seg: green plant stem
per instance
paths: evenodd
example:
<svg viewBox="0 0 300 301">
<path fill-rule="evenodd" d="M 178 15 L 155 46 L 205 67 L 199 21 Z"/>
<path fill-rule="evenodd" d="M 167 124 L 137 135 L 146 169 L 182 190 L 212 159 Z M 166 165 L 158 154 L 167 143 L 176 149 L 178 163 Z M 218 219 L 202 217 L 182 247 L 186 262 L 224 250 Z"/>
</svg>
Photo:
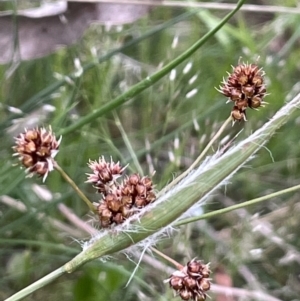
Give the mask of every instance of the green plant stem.
<svg viewBox="0 0 300 301">
<path fill-rule="evenodd" d="M 106 54 L 98 58 L 94 61 L 83 66 L 83 74 L 87 71 L 102 63 L 109 59 L 115 55 L 140 42 L 175 24 L 182 21 L 195 14 L 199 10 L 195 10 L 184 13 L 164 23 L 145 33 L 141 36 L 130 41 L 126 43 L 122 46 L 118 48 L 114 49 Z M 58 80 L 51 84 L 47 87 L 36 94 L 18 108 L 26 113 L 31 109 L 35 109 L 37 105 L 44 103 L 52 97 L 49 96 L 53 93 L 66 83 L 65 80 Z M 0 123 L 0 131 L 8 127 L 10 123 L 16 116 L 15 114 L 11 114 L 8 119 Z M 66 76 L 74 80 L 74 77 L 71 73 Z"/>
<path fill-rule="evenodd" d="M 221 163 L 226 170 L 222 171 L 218 169 L 212 171 L 208 171 L 209 174 L 207 178 L 211 183 L 204 188 L 198 183 L 201 186 L 191 190 L 188 186 L 188 191 L 192 192 L 187 202 L 182 202 L 182 194 L 187 195 L 187 188 L 182 188 L 178 192 L 178 196 L 173 198 L 173 206 L 168 206 L 172 203 L 167 200 L 160 203 L 150 211 L 145 214 L 137 221 L 131 225 L 144 230 L 140 231 L 128 232 L 126 230 L 117 232 L 111 231 L 103 232 L 101 236 L 90 241 L 88 246 L 80 253 L 62 267 L 46 276 L 7 299 L 6 301 L 16 301 L 21 299 L 47 284 L 57 278 L 64 273 L 71 273 L 85 263 L 99 257 L 120 251 L 144 239 L 164 227 L 168 225 L 177 218 L 193 204 L 198 201 L 201 196 L 206 193 L 232 172 L 232 168 L 236 169 L 241 163 L 236 159 L 232 161 L 226 159 L 227 165 L 230 163 L 230 166 L 225 166 L 221 161 Z M 134 95 L 144 90 L 165 75 L 170 70 L 176 66 L 193 53 L 202 45 L 228 21 L 239 9 L 246 0 L 240 0 L 235 9 L 231 12 L 212 30 L 190 48 L 182 55 L 167 65 L 167 67 L 154 74 L 152 77 L 148 77 L 139 84 L 135 86 L 127 92 L 116 99 L 103 108 L 89 115 L 83 120 L 64 130 L 59 134 L 66 134 L 82 126 L 93 119 L 102 115 L 117 104 L 121 104 Z M 77 193 L 82 193 L 75 184 L 62 170 L 58 170 L 62 175 L 71 185 Z M 249 156 L 260 147 L 256 144 L 250 149 L 239 155 L 245 157 Z M 84 195 L 84 199 L 91 204 Z M 54 167 L 60 169 L 58 165 Z M 215 175 L 216 171 L 219 174 Z"/>
<path fill-rule="evenodd" d="M 84 249 L 84 250 L 67 263 L 60 269 L 61 273 L 65 272 L 69 274 L 85 263 L 99 257 L 111 254 L 125 249 L 155 233 L 176 220 L 179 216 L 193 205 L 203 199 L 221 183 L 240 168 L 267 142 L 269 138 L 273 136 L 280 127 L 290 119 L 292 113 L 296 111 L 300 106 L 300 92 L 294 99 L 287 103 L 275 114 L 271 120 L 250 136 L 244 141 L 235 146 L 229 150 L 223 155 L 215 160 L 207 169 L 193 177 L 192 182 L 184 185 L 175 189 L 175 194 L 166 197 L 164 201 L 160 202 L 148 212 L 138 218 L 138 220 L 132 222 L 132 229 L 142 229 L 139 231 L 127 231 L 129 227 L 119 231 L 114 230 L 101 233 L 100 237 L 94 237 Z M 52 278 L 48 275 L 38 281 L 39 287 L 35 283 L 9 298 L 5 301 L 17 301 L 46 284 L 58 277 L 60 273 L 53 274 Z M 295 191 L 296 187 L 289 189 Z M 274 196 L 278 196 L 277 192 Z"/>
<path fill-rule="evenodd" d="M 228 179 L 250 160 L 256 152 L 263 147 L 266 142 L 274 135 L 279 128 L 291 118 L 291 114 L 299 109 L 300 103 L 300 93 L 286 104 L 264 125 L 257 130 L 246 139 L 230 149 L 221 156 L 213 158 L 205 168 L 197 169 L 171 190 L 164 195 L 160 197 L 150 210 L 146 212 L 141 212 L 141 216 L 137 216 L 135 221 L 132 221 L 130 230 L 126 224 L 122 230 L 114 231 L 109 231 L 94 238 L 85 246 L 84 250 L 65 265 L 66 271 L 70 273 L 83 264 L 96 258 L 111 254 L 125 249 L 160 231 L 168 231 L 164 228 L 172 224 L 185 212 L 197 203 L 200 204 L 206 200 L 208 195 Z"/>
<path fill-rule="evenodd" d="M 179 270 L 180 270 L 184 267 L 181 264 L 171 258 L 165 254 L 161 252 L 155 248 L 154 247 L 150 247 L 151 250 L 166 260 L 172 264 Z"/>
<path fill-rule="evenodd" d="M 61 267 L 42 278 L 25 288 L 8 298 L 4 300 L 7 301 L 14 301 L 19 300 L 27 296 L 33 292 L 46 285 L 59 277 L 63 274 L 65 273 L 64 267 Z"/>
<path fill-rule="evenodd" d="M 206 213 L 200 216 L 197 216 L 190 218 L 180 220 L 173 225 L 175 226 L 179 226 L 187 224 L 193 222 L 218 216 L 232 211 L 250 206 L 257 204 L 270 199 L 290 192 L 295 191 L 300 189 L 300 185 L 296 185 L 296 186 L 291 187 L 268 195 L 250 200 L 239 204 L 233 205 L 229 207 L 217 210 L 212 212 Z"/>
<path fill-rule="evenodd" d="M 59 134 L 60 135 L 68 134 L 101 116 L 111 111 L 124 103 L 140 93 L 158 81 L 166 75 L 173 69 L 187 59 L 194 53 L 203 45 L 219 30 L 225 25 L 228 21 L 239 9 L 243 4 L 246 0 L 239 0 L 236 8 L 223 18 L 219 24 L 211 30 L 184 52 L 160 70 L 156 72 L 152 75 L 147 77 L 141 81 L 137 84 L 133 86 L 127 91 L 93 112 L 83 117 L 77 122 L 76 122 L 62 130 Z"/>
<path fill-rule="evenodd" d="M 20 239 L 6 238 L 8 239 L 0 238 L 0 245 L 4 246 L 3 247 L 3 248 L 9 246 L 7 245 L 12 245 L 12 248 L 16 248 L 21 245 L 25 247 L 29 247 L 46 248 L 49 250 L 58 251 L 62 252 L 66 254 L 78 254 L 78 253 L 79 248 L 73 248 L 60 244 L 47 242 L 39 240 Z"/>
<path fill-rule="evenodd" d="M 83 200 L 92 212 L 96 213 L 96 209 L 94 205 L 92 203 L 84 194 L 75 183 L 65 172 L 57 163 L 58 162 L 54 161 L 54 167 L 71 186 L 82 200 Z"/>
<path fill-rule="evenodd" d="M 141 176 L 143 176 L 143 170 L 140 164 L 136 155 L 136 153 L 132 146 L 128 137 L 125 130 L 124 129 L 118 116 L 115 112 L 114 114 L 115 124 L 118 128 L 121 134 L 125 144 L 127 147 L 129 153 L 134 163 L 136 169 Z"/>
<path fill-rule="evenodd" d="M 192 170 L 196 168 L 197 166 L 207 153 L 214 142 L 218 139 L 225 129 L 228 124 L 232 121 L 232 117 L 231 116 L 227 118 L 227 119 L 223 124 L 218 131 L 213 137 L 210 141 L 205 148 L 198 157 L 188 169 L 176 178 L 161 191 L 159 192 L 158 197 L 173 187 L 189 174 Z"/>
</svg>

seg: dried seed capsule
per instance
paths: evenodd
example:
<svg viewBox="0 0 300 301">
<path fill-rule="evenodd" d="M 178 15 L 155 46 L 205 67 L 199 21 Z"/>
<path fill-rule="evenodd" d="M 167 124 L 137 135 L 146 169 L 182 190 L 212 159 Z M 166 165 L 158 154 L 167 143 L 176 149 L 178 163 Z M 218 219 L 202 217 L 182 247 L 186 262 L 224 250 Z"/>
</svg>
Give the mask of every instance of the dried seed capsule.
<svg viewBox="0 0 300 301">
<path fill-rule="evenodd" d="M 110 162 L 107 162 L 104 157 L 100 157 L 98 161 L 94 161 L 90 160 L 88 164 L 88 165 L 94 173 L 90 174 L 86 174 L 88 175 L 87 183 L 91 183 L 93 184 L 95 188 L 97 188 L 99 192 L 104 193 L 107 191 L 111 183 L 121 176 L 126 167 L 124 167 L 120 166 L 119 162 L 115 163 L 111 160 Z"/>
<path fill-rule="evenodd" d="M 245 111 L 238 109 L 238 107 L 235 107 L 232 109 L 231 116 L 234 121 L 239 121 L 246 120 L 246 118 Z"/>
<path fill-rule="evenodd" d="M 16 144 L 13 148 L 15 152 L 14 156 L 18 156 L 24 167 L 26 167 L 26 171 L 31 175 L 36 174 L 43 176 L 43 180 L 45 180 L 49 172 L 53 170 L 53 159 L 58 152 L 60 141 L 61 143 L 61 138 L 57 140 L 50 127 L 47 131 L 45 128 L 37 128 L 29 130 L 25 130 L 25 132 L 18 135 L 15 139 Z"/>
<path fill-rule="evenodd" d="M 255 64 L 242 63 L 235 67 L 233 67 L 233 71 L 229 74 L 228 78 L 223 80 L 221 87 L 217 90 L 232 101 L 234 102 L 234 106 L 232 110 L 231 114 L 233 121 L 237 121 L 246 120 L 246 114 L 245 110 L 248 108 L 255 109 L 263 105 L 263 99 L 266 95 L 266 88 L 264 84 L 264 71 Z"/>
<path fill-rule="evenodd" d="M 89 175 L 88 181 L 94 184 L 98 191 L 102 193 L 102 198 L 97 208 L 99 219 L 102 227 L 109 227 L 115 224 L 121 224 L 138 211 L 150 203 L 155 201 L 156 197 L 153 191 L 153 183 L 149 177 L 142 177 L 138 174 L 129 175 L 122 183 L 117 182 L 118 177 L 123 170 L 118 163 L 116 164 L 112 161 L 108 164 L 103 157 L 98 162 L 94 161 L 90 161 L 89 165 L 95 173 Z M 117 175 L 113 173 L 117 171 Z"/>
<path fill-rule="evenodd" d="M 172 287 L 176 294 L 180 296 L 182 300 L 188 300 L 201 301 L 206 300 L 207 292 L 210 288 L 210 283 L 209 276 L 210 274 L 209 265 L 203 264 L 201 261 L 193 259 L 184 266 L 179 270 L 175 271 L 165 282 L 169 282 L 171 288 Z"/>
</svg>

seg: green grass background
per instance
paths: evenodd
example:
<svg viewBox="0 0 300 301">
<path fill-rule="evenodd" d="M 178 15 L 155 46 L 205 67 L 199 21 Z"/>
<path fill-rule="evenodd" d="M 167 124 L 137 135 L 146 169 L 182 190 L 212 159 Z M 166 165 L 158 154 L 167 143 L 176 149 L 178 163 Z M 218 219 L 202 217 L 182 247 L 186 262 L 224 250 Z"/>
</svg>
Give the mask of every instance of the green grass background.
<svg viewBox="0 0 300 301">
<path fill-rule="evenodd" d="M 104 26 L 92 25 L 77 44 L 36 60 L 21 62 L 9 77 L 10 64 L 0 66 L 0 133 L 1 137 L 0 160 L 0 195 L 13 198 L 26 205 L 26 212 L 21 212 L 11 206 L 0 203 L 0 299 L 5 298 L 70 260 L 81 249 L 78 241 L 88 239 L 88 235 L 77 229 L 58 211 L 58 204 L 64 203 L 86 222 L 92 219 L 85 206 L 57 172 L 51 173 L 44 184 L 39 178 L 25 178 L 24 171 L 13 165 L 16 161 L 12 156 L 13 135 L 24 130 L 19 118 L 32 119 L 43 105 L 50 103 L 56 110 L 48 115 L 41 125 L 50 126 L 58 134 L 88 114 L 106 104 L 179 55 L 202 36 L 226 14 L 221 11 L 205 10 L 183 17 L 180 23 L 163 25 L 163 29 L 141 41 L 134 42 L 156 27 L 187 13 L 190 9 L 161 7 L 152 10 L 147 16 L 132 24 L 124 25 L 120 31 L 115 28 L 107 31 Z M 156 171 L 153 179 L 158 191 L 176 175 L 187 169 L 230 113 L 231 106 L 215 89 L 241 57 L 243 61 L 256 62 L 265 69 L 269 105 L 257 111 L 247 111 L 248 121 L 227 128 L 223 136 L 229 140 L 239 133 L 235 141 L 240 141 L 260 127 L 287 101 L 299 91 L 300 63 L 299 33 L 300 14 L 240 12 L 192 56 L 176 68 L 176 78 L 172 81 L 169 75 L 119 107 L 73 131 L 64 135 L 57 159 L 59 163 L 91 200 L 96 201 L 100 198 L 90 186 L 85 183 L 88 159 L 94 160 L 103 155 L 129 165 L 128 172 L 142 171 L 146 176 Z M 226 214 L 218 218 L 194 223 L 180 228 L 178 234 L 161 242 L 158 247 L 170 256 L 183 263 L 195 257 L 211 262 L 212 272 L 225 271 L 235 287 L 265 292 L 282 300 L 299 301 L 300 242 L 299 237 L 299 193 L 293 193 L 244 210 Z M 129 261 L 124 254 L 116 254 L 109 262 L 93 261 L 72 274 L 63 276 L 25 300 L 173 300 L 172 293 L 162 281 L 170 276 L 142 262 L 130 284 L 125 286 L 138 261 L 134 256 Z M 224 187 L 213 194 L 203 210 L 207 212 L 274 192 L 298 184 L 300 176 L 299 161 L 300 155 L 299 116 L 295 115 L 256 156 Z M 57 75 L 70 76 L 75 70 L 74 61 L 77 57 L 83 66 L 91 67 L 71 83 L 61 81 Z M 42 185 L 52 193 L 53 201 L 43 202 L 34 191 L 34 185 Z M 51 224 L 50 219 L 58 220 L 70 226 L 75 232 L 60 231 Z M 294 6 L 296 1 L 263 1 L 259 4 Z M 271 231 L 264 235 L 257 231 L 257 225 L 268 226 Z M 105 55 L 121 46 L 123 50 L 105 60 Z M 21 109 L 24 113 L 20 115 L 10 113 L 9 106 Z M 97 63 L 91 52 L 92 47 L 96 49 L 101 62 Z M 185 96 L 195 88 L 197 92 L 191 99 Z M 193 64 L 188 73 L 184 72 L 187 63 Z M 12 124 L 18 124 L 16 131 L 12 132 Z M 175 37 L 179 38 L 177 46 L 173 43 Z M 221 145 L 215 144 L 211 154 Z M 132 46 L 122 47 L 132 40 Z M 216 300 L 216 295 L 211 294 L 212 300 Z"/>
</svg>

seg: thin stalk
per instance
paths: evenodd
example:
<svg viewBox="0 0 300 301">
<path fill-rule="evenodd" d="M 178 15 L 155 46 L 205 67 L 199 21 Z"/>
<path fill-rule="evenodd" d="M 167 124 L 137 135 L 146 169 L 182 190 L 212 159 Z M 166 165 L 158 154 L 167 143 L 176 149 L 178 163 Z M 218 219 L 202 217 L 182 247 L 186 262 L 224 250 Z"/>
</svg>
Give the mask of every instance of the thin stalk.
<svg viewBox="0 0 300 301">
<path fill-rule="evenodd" d="M 188 169 L 176 178 L 163 189 L 158 195 L 158 197 L 163 194 L 178 183 L 184 178 L 193 170 L 194 170 L 207 153 L 214 142 L 218 139 L 225 129 L 228 124 L 232 121 L 232 117 L 231 116 L 227 118 L 227 119 L 223 124 L 218 131 L 210 141 L 205 148 L 198 157 Z"/>
<path fill-rule="evenodd" d="M 131 144 L 127 134 L 123 127 L 119 118 L 117 114 L 115 113 L 114 112 L 115 124 L 118 128 L 122 136 L 124 142 L 127 147 L 129 153 L 134 163 L 135 167 L 140 175 L 142 176 L 143 174 L 143 170 L 140 164 L 139 163 L 135 150 L 133 148 L 132 144 Z"/>
<path fill-rule="evenodd" d="M 92 212 L 96 213 L 96 209 L 92 202 L 89 200 L 79 188 L 76 184 L 65 172 L 58 164 L 55 160 L 54 162 L 54 167 L 71 186 L 75 191 L 79 197 L 83 200 Z"/>
<path fill-rule="evenodd" d="M 40 248 L 47 248 L 48 250 L 59 251 L 65 253 L 76 254 L 78 253 L 78 249 L 65 246 L 61 244 L 53 243 L 46 242 L 38 240 L 39 241 L 34 240 L 24 239 L 14 239 L 10 238 L 4 239 L 5 238 L 0 238 L 0 245 L 3 245 L 3 248 L 9 246 L 7 245 L 12 245 L 12 248 L 19 246 L 20 244 L 25 246 L 27 247 L 32 246 Z"/>
<path fill-rule="evenodd" d="M 21 299 L 25 297 L 39 289 L 50 283 L 54 280 L 61 276 L 61 275 L 65 273 L 65 271 L 64 267 L 61 267 L 42 278 L 25 288 L 18 292 L 12 296 L 4 300 L 5 301 L 16 301 Z"/>
<path fill-rule="evenodd" d="M 229 123 L 232 122 L 232 118 L 230 115 L 225 122 L 223 124 L 218 131 L 210 141 L 205 148 L 201 153 L 199 156 L 195 161 L 189 168 L 187 171 L 187 173 L 191 171 L 192 170 L 197 167 L 197 166 L 207 153 L 213 144 L 220 136 L 223 132 Z"/>
<path fill-rule="evenodd" d="M 180 270 L 184 267 L 181 264 L 171 258 L 165 254 L 161 252 L 155 248 L 154 247 L 150 247 L 151 250 L 166 260 L 172 264 L 179 270 Z"/>
<path fill-rule="evenodd" d="M 179 221 L 174 224 L 174 226 L 179 226 L 187 224 L 193 222 L 218 216 L 232 211 L 250 206 L 257 204 L 270 199 L 274 197 L 277 197 L 284 194 L 300 189 L 300 185 L 297 185 L 286 189 L 257 198 L 238 204 L 211 212 L 203 214 L 203 215 L 190 218 L 187 218 Z"/>
<path fill-rule="evenodd" d="M 245 1 L 246 0 L 240 0 L 234 10 L 233 10 L 223 18 L 219 24 L 207 33 L 200 39 L 184 52 L 160 70 L 156 72 L 150 76 L 148 76 L 132 87 L 127 91 L 101 107 L 98 109 L 83 117 L 77 122 L 76 122 L 62 130 L 59 134 L 62 135 L 67 134 L 74 131 L 91 122 L 97 118 L 104 115 L 119 106 L 128 101 L 132 98 L 151 86 L 158 81 L 168 74 L 169 72 L 187 59 L 193 54 L 222 28 L 237 11 L 238 11 Z"/>
</svg>

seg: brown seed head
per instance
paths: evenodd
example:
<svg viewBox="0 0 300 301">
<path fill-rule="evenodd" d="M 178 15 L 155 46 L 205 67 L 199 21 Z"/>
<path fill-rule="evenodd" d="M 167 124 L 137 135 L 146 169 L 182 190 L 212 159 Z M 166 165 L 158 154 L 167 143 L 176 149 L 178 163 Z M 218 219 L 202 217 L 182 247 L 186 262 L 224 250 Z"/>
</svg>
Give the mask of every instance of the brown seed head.
<svg viewBox="0 0 300 301">
<path fill-rule="evenodd" d="M 138 195 L 137 197 L 136 195 L 135 202 L 135 206 L 138 208 L 146 207 L 144 206 L 147 205 L 147 200 L 145 198 Z"/>
<path fill-rule="evenodd" d="M 120 212 L 118 213 L 115 215 L 114 214 L 113 221 L 114 222 L 117 224 L 120 224 L 124 222 L 124 217 L 122 213 Z"/>
<path fill-rule="evenodd" d="M 206 278 L 202 278 L 204 279 L 201 279 L 199 284 L 201 287 L 203 291 L 207 291 L 209 290 L 211 285 L 210 281 Z"/>
<path fill-rule="evenodd" d="M 138 184 L 135 186 L 136 188 L 137 195 L 141 195 L 139 196 L 145 195 L 147 191 L 147 187 L 145 185 L 141 184 Z"/>
<path fill-rule="evenodd" d="M 120 162 L 114 163 L 111 158 L 111 162 L 107 162 L 103 156 L 97 161 L 94 161 L 90 160 L 88 164 L 88 166 L 92 169 L 93 173 L 92 174 L 88 174 L 87 173 L 88 177 L 87 183 L 91 183 L 93 184 L 95 188 L 97 188 L 99 192 L 104 193 L 108 191 L 109 187 L 112 183 L 114 181 L 124 173 L 122 172 L 126 169 L 126 165 L 125 167 L 120 166 Z"/>
<path fill-rule="evenodd" d="M 228 78 L 223 80 L 222 85 L 219 90 L 224 96 L 228 97 L 234 103 L 234 107 L 231 114 L 233 121 L 237 121 L 246 120 L 246 116 L 245 111 L 248 107 L 252 109 L 256 109 L 263 105 L 263 99 L 266 95 L 266 88 L 264 82 L 264 71 L 255 64 L 244 63 L 232 68 L 233 72 L 229 74 Z"/>
<path fill-rule="evenodd" d="M 236 106 L 234 106 L 231 113 L 232 119 L 235 121 L 240 121 L 245 120 L 246 122 L 246 118 L 245 109 L 240 109 Z"/>
<path fill-rule="evenodd" d="M 193 298 L 193 296 L 192 292 L 188 291 L 190 290 L 185 289 L 183 291 L 182 289 L 179 293 L 180 296 L 182 300 L 188 300 Z"/>
<path fill-rule="evenodd" d="M 134 174 L 127 178 L 124 182 L 122 191 L 123 195 L 130 195 L 132 199 L 133 205 L 139 208 L 143 207 L 154 201 L 155 201 L 156 197 L 153 191 L 153 185 L 152 180 L 148 177 L 143 177 L 141 178 L 138 174 Z"/>
<path fill-rule="evenodd" d="M 210 274 L 209 265 L 203 264 L 201 261 L 193 259 L 192 261 L 188 262 L 186 266 L 183 266 L 181 270 L 178 270 L 173 273 L 167 281 L 176 293 L 176 294 L 180 296 L 182 300 L 191 300 L 198 301 L 205 300 L 207 295 L 206 293 L 210 288 L 210 281 L 209 276 Z"/>
<path fill-rule="evenodd" d="M 111 193 L 112 194 L 108 194 L 105 198 L 105 201 L 107 205 L 108 209 L 109 209 L 113 212 L 118 212 L 120 209 L 122 205 L 120 200 L 118 199 L 116 195 Z"/>
<path fill-rule="evenodd" d="M 55 136 L 52 131 L 51 127 L 47 130 L 44 128 L 38 128 L 27 130 L 23 133 L 19 134 L 15 139 L 16 144 L 13 148 L 15 152 L 14 155 L 19 157 L 19 159 L 22 163 L 26 170 L 30 175 L 37 174 L 43 176 L 43 180 L 45 180 L 49 172 L 53 170 L 53 159 L 58 152 L 60 141 L 61 143 L 61 138 L 57 140 Z"/>
<path fill-rule="evenodd" d="M 185 286 L 191 288 L 189 289 L 193 289 L 196 288 L 197 284 L 197 283 L 196 279 L 189 277 L 185 277 L 184 280 L 184 284 Z"/>
<path fill-rule="evenodd" d="M 183 288 L 184 287 L 183 280 L 184 282 L 184 278 L 183 277 L 173 276 L 170 280 L 170 286 L 176 290 L 179 290 Z"/>
<path fill-rule="evenodd" d="M 120 176 L 124 169 L 120 167 L 119 163 L 115 164 L 114 162 L 107 163 L 103 158 L 98 162 L 90 161 L 89 165 L 94 171 L 94 173 L 89 175 L 89 178 L 87 182 L 92 182 L 98 189 L 102 193 L 103 197 L 98 205 L 97 210 L 100 222 L 102 227 L 109 227 L 114 224 L 120 224 L 141 209 L 150 203 L 155 201 L 156 197 L 153 191 L 153 187 L 152 180 L 148 177 L 142 177 L 138 174 L 129 175 L 122 183 L 117 182 L 117 177 Z"/>
<path fill-rule="evenodd" d="M 133 185 L 137 185 L 140 180 L 140 178 L 138 174 L 132 174 L 134 175 L 130 175 L 128 181 L 129 184 Z"/>
</svg>

